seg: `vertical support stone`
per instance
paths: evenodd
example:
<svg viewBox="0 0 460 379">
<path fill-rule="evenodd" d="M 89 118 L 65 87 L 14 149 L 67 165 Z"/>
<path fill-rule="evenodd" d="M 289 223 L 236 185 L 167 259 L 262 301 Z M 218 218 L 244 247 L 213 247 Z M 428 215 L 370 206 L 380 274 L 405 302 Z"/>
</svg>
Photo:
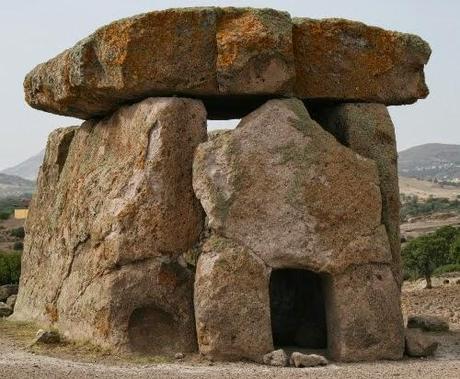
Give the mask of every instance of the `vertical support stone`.
<svg viewBox="0 0 460 379">
<path fill-rule="evenodd" d="M 195 283 L 195 314 L 199 348 L 201 353 L 213 359 L 228 360 L 250 359 L 257 361 L 261 361 L 263 355 L 273 350 L 270 316 L 269 283 L 269 272 L 262 260 L 255 255 L 248 249 L 228 239 L 213 235 L 204 245 L 198 262 Z"/>
<path fill-rule="evenodd" d="M 344 361 L 360 361 L 386 359 L 401 359 L 404 351 L 404 330 L 399 298 L 399 289 L 394 280 L 389 265 L 371 265 L 352 266 L 340 275 L 328 276 L 325 287 L 326 312 L 328 332 L 328 351 L 333 360 Z"/>
<path fill-rule="evenodd" d="M 24 263 L 14 319 L 53 325 L 73 340 L 90 340 L 105 347 L 158 354 L 197 350 L 193 306 L 193 273 L 179 264 L 178 257 L 192 247 L 197 241 L 203 228 L 204 214 L 192 188 L 192 162 L 196 146 L 206 140 L 206 111 L 201 101 L 181 98 L 150 98 L 131 106 L 123 107 L 110 117 L 99 121 L 91 120 L 76 128 L 58 130 L 51 135 L 38 181 L 38 189 L 31 206 L 24 252 Z"/>
<path fill-rule="evenodd" d="M 343 144 L 359 154 L 376 162 L 379 174 L 382 199 L 382 222 L 386 228 L 389 239 L 393 261 L 392 268 L 393 274 L 400 287 L 402 282 L 400 247 L 400 208 L 396 141 L 394 127 L 386 106 L 379 104 L 369 104 L 363 103 L 353 104 L 349 103 L 335 106 L 323 107 L 312 107 L 312 116 L 327 130 L 331 133 Z"/>
</svg>

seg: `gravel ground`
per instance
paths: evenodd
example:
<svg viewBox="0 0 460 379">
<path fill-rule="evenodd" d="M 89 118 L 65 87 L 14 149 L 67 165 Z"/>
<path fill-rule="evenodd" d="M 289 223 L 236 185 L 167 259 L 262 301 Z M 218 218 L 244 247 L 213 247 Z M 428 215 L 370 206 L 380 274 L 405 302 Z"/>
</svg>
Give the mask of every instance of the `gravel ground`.
<svg viewBox="0 0 460 379">
<path fill-rule="evenodd" d="M 272 368 L 260 365 L 239 363 L 210 366 L 204 365 L 170 364 L 136 366 L 128 365 L 109 366 L 91 363 L 83 363 L 44 356 L 39 356 L 21 351 L 3 351 L 3 346 L 0 350 L 0 378 L 10 379 L 39 378 L 72 378 L 76 379 L 85 378 L 188 378 L 314 378 L 393 378 L 397 377 L 406 378 L 445 378 L 460 378 L 460 360 L 406 360 L 399 362 L 389 362 L 331 365 L 326 367 L 302 369 L 288 368 Z"/>
<path fill-rule="evenodd" d="M 441 378 L 445 379 L 460 378 L 460 330 L 436 336 L 442 345 L 436 357 L 429 359 L 406 359 L 396 362 L 385 361 L 373 363 L 331 364 L 325 367 L 300 369 L 292 368 L 277 368 L 249 363 L 225 363 L 213 364 L 204 362 L 196 363 L 191 362 L 164 364 L 102 363 L 80 361 L 78 357 L 66 359 L 33 353 L 19 346 L 7 336 L 0 336 L 0 379 L 34 379 L 71 378 L 75 379 L 88 378 L 191 378 L 320 378 L 417 378 Z"/>
<path fill-rule="evenodd" d="M 424 291 L 422 282 L 405 283 L 402 296 L 403 310 L 406 316 L 410 313 L 422 314 L 426 313 L 444 316 L 450 319 L 452 331 L 445 333 L 431 335 L 441 343 L 434 359 L 406 359 L 395 362 L 388 361 L 369 363 L 337 364 L 333 363 L 325 367 L 300 369 L 292 368 L 277 368 L 249 363 L 211 363 L 190 359 L 184 362 L 161 364 L 145 364 L 106 359 L 106 356 L 89 356 L 68 348 L 43 351 L 39 354 L 27 346 L 35 329 L 25 330 L 17 330 L 0 321 L 0 379 L 43 379 L 66 378 L 78 379 L 95 378 L 107 379 L 112 378 L 221 378 L 354 378 L 409 378 L 420 379 L 429 378 L 456 379 L 460 378 L 460 324 L 457 317 L 459 308 L 460 285 L 456 285 L 451 277 L 449 285 L 442 285 L 442 278 L 435 281 L 436 289 Z"/>
<path fill-rule="evenodd" d="M 450 324 L 452 329 L 460 329 L 460 273 L 452 274 L 437 278 L 435 276 L 432 280 L 434 288 L 429 290 L 425 288 L 425 280 L 419 280 L 411 282 L 405 282 L 403 286 L 402 297 L 402 308 L 405 315 L 419 314 L 435 315 L 446 319 Z M 446 284 L 442 282 L 447 279 L 450 282 Z"/>
</svg>

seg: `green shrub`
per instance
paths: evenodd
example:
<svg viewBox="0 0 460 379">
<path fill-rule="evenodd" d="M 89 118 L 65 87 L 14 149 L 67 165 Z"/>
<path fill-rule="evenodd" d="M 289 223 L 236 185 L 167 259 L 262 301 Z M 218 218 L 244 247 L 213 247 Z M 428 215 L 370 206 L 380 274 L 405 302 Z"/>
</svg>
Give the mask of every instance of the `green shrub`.
<svg viewBox="0 0 460 379">
<path fill-rule="evenodd" d="M 12 229 L 10 233 L 11 235 L 17 238 L 23 239 L 25 236 L 25 232 L 24 227 L 20 227 L 18 228 Z"/>
<path fill-rule="evenodd" d="M 1 212 L 0 213 L 0 220 L 5 220 L 9 219 L 11 214 L 10 212 L 3 211 Z"/>
<path fill-rule="evenodd" d="M 460 264 L 460 233 L 452 243 L 450 249 L 450 263 L 456 264 Z"/>
<path fill-rule="evenodd" d="M 449 212 L 460 213 L 460 203 L 459 199 L 451 200 L 444 198 L 438 198 L 430 197 L 425 200 L 421 200 L 416 196 L 401 194 L 400 198 L 402 204 L 400 214 L 400 218 L 401 222 L 406 222 L 409 218 L 419 216 L 428 215 L 439 212 Z"/>
<path fill-rule="evenodd" d="M 460 254 L 460 229 L 450 226 L 445 226 L 430 234 L 419 237 L 408 242 L 401 251 L 403 264 L 403 271 L 406 277 L 416 278 L 425 277 L 427 284 L 426 288 L 431 288 L 431 277 L 439 267 L 460 263 L 457 260 Z"/>
<path fill-rule="evenodd" d="M 14 251 L 22 251 L 24 246 L 23 242 L 18 241 L 14 243 L 13 248 Z"/>
<path fill-rule="evenodd" d="M 444 265 L 437 268 L 435 270 L 433 273 L 433 275 L 438 276 L 445 273 L 454 272 L 460 272 L 460 264 L 446 264 L 448 265 Z"/>
<path fill-rule="evenodd" d="M 9 284 L 18 284 L 19 280 L 21 268 L 21 253 L 13 252 L 15 253 L 10 253 L 0 252 L 0 285 Z"/>
</svg>

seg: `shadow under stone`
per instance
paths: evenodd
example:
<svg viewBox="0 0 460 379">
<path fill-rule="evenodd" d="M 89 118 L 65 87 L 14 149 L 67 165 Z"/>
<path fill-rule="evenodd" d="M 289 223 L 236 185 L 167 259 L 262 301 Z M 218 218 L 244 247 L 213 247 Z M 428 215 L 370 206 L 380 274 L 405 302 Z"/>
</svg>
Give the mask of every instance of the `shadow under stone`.
<svg viewBox="0 0 460 379">
<path fill-rule="evenodd" d="M 270 304 L 273 342 L 275 347 L 297 347 L 305 349 L 327 349 L 327 335 L 326 318 L 321 276 L 310 271 L 299 269 L 279 269 L 272 272 L 270 280 Z"/>
</svg>

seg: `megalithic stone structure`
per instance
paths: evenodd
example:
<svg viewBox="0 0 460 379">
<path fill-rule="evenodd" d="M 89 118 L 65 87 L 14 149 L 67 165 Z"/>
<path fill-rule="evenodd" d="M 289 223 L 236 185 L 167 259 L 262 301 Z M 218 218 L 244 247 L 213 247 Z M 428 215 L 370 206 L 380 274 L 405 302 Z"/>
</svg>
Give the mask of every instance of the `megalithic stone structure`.
<svg viewBox="0 0 460 379">
<path fill-rule="evenodd" d="M 26 100 L 33 108 L 87 120 L 80 126 L 59 129 L 51 133 L 26 226 L 26 237 L 19 292 L 13 318 L 58 328 L 69 340 L 86 340 L 114 350 L 155 354 L 196 351 L 212 359 L 262 361 L 263 355 L 276 347 L 295 346 L 304 349 L 324 349 L 330 358 L 341 362 L 401 358 L 404 350 L 404 335 L 400 301 L 399 203 L 395 133 L 386 105 L 410 104 L 428 95 L 423 70 L 431 52 L 428 44 L 419 37 L 340 19 L 292 19 L 288 13 L 269 9 L 235 8 L 186 8 L 157 11 L 117 21 L 101 28 L 66 51 L 31 70 L 24 82 Z M 236 129 L 207 136 L 206 119 L 243 118 Z"/>
</svg>

